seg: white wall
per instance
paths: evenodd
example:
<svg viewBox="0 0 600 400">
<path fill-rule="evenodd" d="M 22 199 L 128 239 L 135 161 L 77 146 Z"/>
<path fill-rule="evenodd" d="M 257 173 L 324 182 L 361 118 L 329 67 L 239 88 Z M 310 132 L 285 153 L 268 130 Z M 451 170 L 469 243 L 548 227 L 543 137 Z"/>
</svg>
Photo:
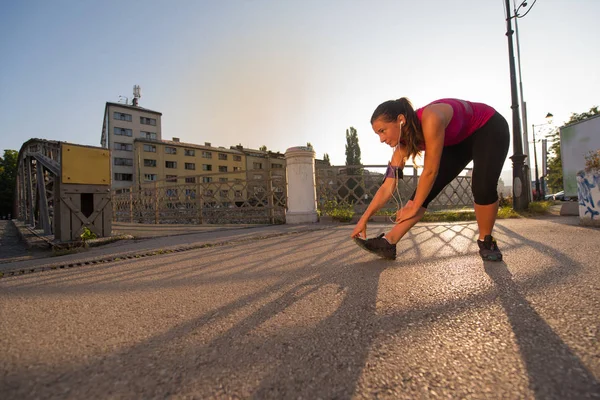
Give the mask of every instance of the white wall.
<svg viewBox="0 0 600 400">
<path fill-rule="evenodd" d="M 561 157 L 562 161 L 564 191 L 566 196 L 577 196 L 577 183 L 576 176 L 577 172 L 584 169 L 585 165 L 585 156 L 588 152 L 600 149 L 600 115 L 592 118 L 560 128 Z"/>
</svg>

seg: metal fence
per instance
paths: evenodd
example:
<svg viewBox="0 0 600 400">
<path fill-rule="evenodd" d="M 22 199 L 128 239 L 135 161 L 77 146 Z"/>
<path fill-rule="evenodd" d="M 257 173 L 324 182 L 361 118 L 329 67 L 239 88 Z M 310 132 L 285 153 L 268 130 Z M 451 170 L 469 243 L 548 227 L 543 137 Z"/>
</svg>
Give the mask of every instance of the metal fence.
<svg viewBox="0 0 600 400">
<path fill-rule="evenodd" d="M 113 219 L 122 222 L 136 222 L 150 224 L 266 224 L 285 223 L 286 193 L 285 170 L 282 169 L 276 173 L 263 171 L 261 175 L 254 174 L 254 179 L 239 179 L 240 173 L 220 173 L 172 178 L 158 181 L 139 183 L 128 189 L 113 190 Z"/>
<path fill-rule="evenodd" d="M 320 210 L 324 208 L 327 202 L 332 201 L 338 204 L 352 204 L 356 213 L 363 214 L 370 202 L 383 182 L 385 171 L 388 165 L 357 165 L 355 166 L 331 166 L 317 169 L 316 174 L 317 205 Z M 471 188 L 471 182 L 470 169 L 466 169 L 456 178 L 430 203 L 428 210 L 452 209 L 473 206 L 473 198 Z M 419 177 L 417 168 L 406 167 L 404 171 L 404 177 L 398 180 L 397 188 L 401 202 L 406 203 L 410 198 L 417 185 Z M 397 206 L 396 202 L 392 198 L 382 209 L 396 210 Z"/>
<path fill-rule="evenodd" d="M 172 178 L 159 181 L 139 183 L 127 189 L 114 190 L 112 194 L 113 220 L 123 222 L 136 222 L 150 224 L 269 224 L 284 223 L 287 204 L 287 191 L 284 168 L 276 172 L 264 172 L 259 180 L 256 174 L 247 174 L 248 178 L 240 180 L 239 173 L 220 173 Z M 315 179 L 318 210 L 322 211 L 329 201 L 339 204 L 350 204 L 358 215 L 363 213 L 383 182 L 386 165 L 358 165 L 354 166 L 333 166 L 316 168 Z M 450 183 L 429 205 L 429 210 L 452 209 L 472 206 L 471 178 L 468 169 Z M 398 181 L 397 191 L 402 202 L 406 203 L 415 189 L 419 178 L 417 169 L 407 167 L 403 178 Z M 398 207 L 392 198 L 383 208 L 392 211 Z"/>
</svg>

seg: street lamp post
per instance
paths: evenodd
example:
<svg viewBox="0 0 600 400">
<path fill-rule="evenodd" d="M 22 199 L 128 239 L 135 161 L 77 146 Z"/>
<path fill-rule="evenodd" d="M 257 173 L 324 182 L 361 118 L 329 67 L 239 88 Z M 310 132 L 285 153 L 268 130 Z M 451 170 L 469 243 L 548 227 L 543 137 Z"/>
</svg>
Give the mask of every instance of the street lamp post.
<svg viewBox="0 0 600 400">
<path fill-rule="evenodd" d="M 552 122 L 553 114 L 547 113 L 546 118 L 547 122 L 546 124 L 532 125 L 532 130 L 534 150 L 535 175 L 536 196 L 536 200 L 543 200 L 540 188 L 540 182 L 538 170 L 537 153 L 536 148 L 535 127 L 546 126 Z"/>
<path fill-rule="evenodd" d="M 535 174 L 535 180 L 536 194 L 535 199 L 537 200 L 541 200 L 540 195 L 540 186 L 538 169 L 537 154 L 536 148 L 535 129 L 535 125 L 532 125 L 532 130 L 534 149 L 533 148 L 534 152 Z"/>
<path fill-rule="evenodd" d="M 510 15 L 510 0 L 505 0 L 507 16 L 506 20 L 507 26 L 507 30 L 506 35 L 508 39 L 509 62 L 511 87 L 513 138 L 513 155 L 510 157 L 513 163 L 513 209 L 517 211 L 524 210 L 528 205 L 528 195 L 526 190 L 523 190 L 525 185 L 524 162 L 526 157 L 523 153 L 518 98 L 514 55 L 511 20 L 514 17 Z"/>
</svg>

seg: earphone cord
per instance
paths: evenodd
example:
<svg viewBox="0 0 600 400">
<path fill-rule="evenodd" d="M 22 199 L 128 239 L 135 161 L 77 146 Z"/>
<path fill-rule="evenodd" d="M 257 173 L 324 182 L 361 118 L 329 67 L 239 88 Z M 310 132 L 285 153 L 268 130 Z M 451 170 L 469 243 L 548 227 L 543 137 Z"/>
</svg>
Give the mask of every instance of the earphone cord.
<svg viewBox="0 0 600 400">
<path fill-rule="evenodd" d="M 399 181 L 398 173 L 398 169 L 394 169 L 394 181 L 395 191 L 392 187 L 391 193 L 392 197 L 393 198 L 395 202 L 397 207 L 397 211 L 399 211 L 402 207 L 403 209 L 403 204 L 398 185 Z M 395 216 L 390 216 L 390 220 L 392 223 L 396 223 L 396 216 L 397 212 L 393 215 Z M 398 147 L 399 143 L 393 149 L 392 158 L 393 160 L 393 155 Z M 390 163 L 391 165 L 391 160 Z"/>
</svg>

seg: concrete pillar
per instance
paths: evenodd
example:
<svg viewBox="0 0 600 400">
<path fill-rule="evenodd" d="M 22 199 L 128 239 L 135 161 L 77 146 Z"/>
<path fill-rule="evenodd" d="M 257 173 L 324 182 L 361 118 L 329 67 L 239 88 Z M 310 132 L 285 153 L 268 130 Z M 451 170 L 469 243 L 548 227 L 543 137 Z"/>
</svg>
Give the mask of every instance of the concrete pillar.
<svg viewBox="0 0 600 400">
<path fill-rule="evenodd" d="M 316 196 L 315 175 L 315 153 L 312 148 L 302 146 L 287 148 L 285 155 L 286 163 L 287 187 L 287 203 L 286 224 L 310 223 L 314 223 L 318 221 Z"/>
</svg>

